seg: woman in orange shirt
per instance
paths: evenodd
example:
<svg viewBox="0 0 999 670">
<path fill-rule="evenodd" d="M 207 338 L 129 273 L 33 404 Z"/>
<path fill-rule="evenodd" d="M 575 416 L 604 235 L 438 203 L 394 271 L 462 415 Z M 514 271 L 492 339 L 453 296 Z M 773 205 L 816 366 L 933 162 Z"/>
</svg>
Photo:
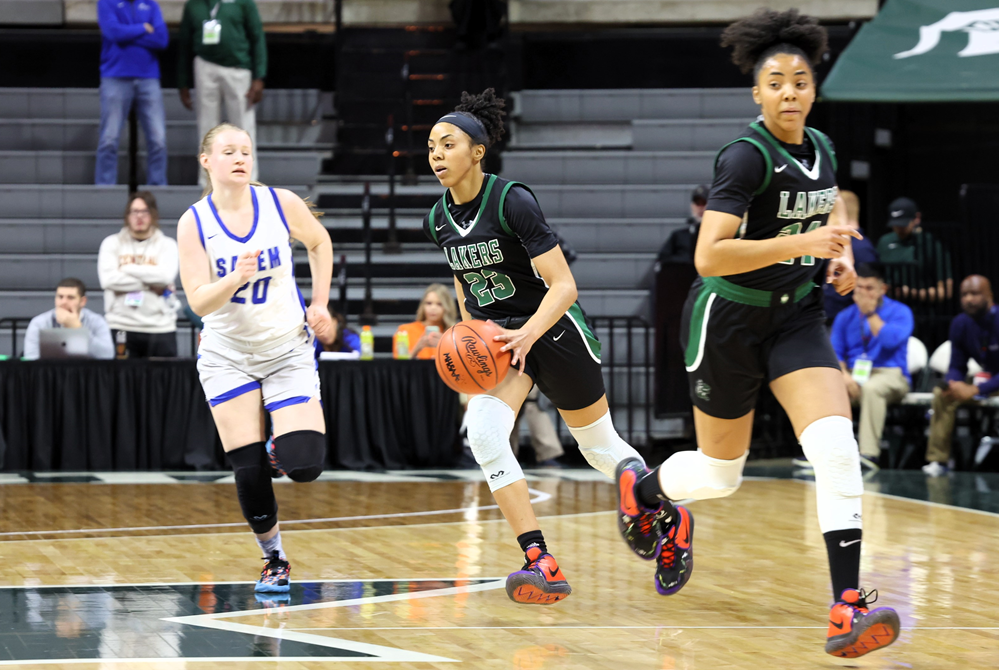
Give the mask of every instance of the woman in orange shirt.
<svg viewBox="0 0 999 670">
<path fill-rule="evenodd" d="M 393 340 L 393 351 L 397 351 L 399 333 L 407 332 L 410 348 L 410 358 L 421 359 L 433 359 L 442 332 L 453 326 L 458 320 L 456 303 L 449 288 L 442 284 L 436 283 L 427 287 L 416 314 L 416 321 L 399 326 Z M 427 332 L 427 326 L 437 327 L 436 331 Z"/>
</svg>

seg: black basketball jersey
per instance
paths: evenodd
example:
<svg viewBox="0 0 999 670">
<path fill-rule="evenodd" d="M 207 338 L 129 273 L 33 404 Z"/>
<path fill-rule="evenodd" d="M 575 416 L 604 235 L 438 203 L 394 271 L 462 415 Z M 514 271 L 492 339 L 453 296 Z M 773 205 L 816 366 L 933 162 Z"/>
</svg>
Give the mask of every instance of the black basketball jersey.
<svg viewBox="0 0 999 670">
<path fill-rule="evenodd" d="M 504 206 L 513 187 L 522 187 L 533 198 L 533 192 L 525 185 L 487 174 L 480 194 L 471 204 L 479 203 L 473 219 L 465 226 L 454 220 L 448 190 L 424 219 L 424 231 L 433 242 L 443 250 L 448 263 L 463 289 L 466 310 L 475 318 L 484 319 L 531 316 L 535 313 L 548 290 L 547 285 L 537 272 L 525 243 L 513 228 L 504 213 Z M 532 224 L 536 227 L 533 246 L 537 256 L 557 245 L 556 237 L 541 217 Z"/>
<path fill-rule="evenodd" d="M 766 166 L 764 179 L 755 191 L 738 233 L 738 239 L 760 240 L 808 232 L 825 224 L 835 204 L 838 191 L 836 184 L 836 157 L 829 141 L 822 132 L 806 127 L 805 131 L 815 152 L 814 160 L 803 163 L 793 157 L 783 145 L 766 128 L 761 121 L 751 123 L 744 135 L 725 146 L 719 153 L 735 142 L 746 142 L 756 147 L 763 156 Z M 773 291 L 801 285 L 813 278 L 816 272 L 816 258 L 809 256 L 803 256 L 752 271 L 724 277 L 729 281 L 750 288 Z"/>
</svg>

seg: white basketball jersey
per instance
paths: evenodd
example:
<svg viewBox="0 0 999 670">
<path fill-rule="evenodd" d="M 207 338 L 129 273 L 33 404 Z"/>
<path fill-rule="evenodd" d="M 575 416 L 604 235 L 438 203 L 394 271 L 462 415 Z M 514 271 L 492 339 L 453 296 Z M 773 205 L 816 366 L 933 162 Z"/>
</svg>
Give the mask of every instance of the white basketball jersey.
<svg viewBox="0 0 999 670">
<path fill-rule="evenodd" d="M 204 336 L 214 336 L 226 346 L 248 352 L 275 347 L 305 332 L 305 304 L 295 279 L 289 228 L 275 192 L 272 188 L 251 186 L 254 214 L 253 226 L 245 237 L 238 237 L 229 231 L 219 216 L 210 195 L 194 204 L 191 208 L 195 215 L 202 242 L 207 252 L 212 270 L 212 282 L 218 281 L 234 270 L 238 257 L 245 252 L 260 250 L 257 273 L 233 295 L 225 306 L 203 318 L 205 329 Z"/>
</svg>

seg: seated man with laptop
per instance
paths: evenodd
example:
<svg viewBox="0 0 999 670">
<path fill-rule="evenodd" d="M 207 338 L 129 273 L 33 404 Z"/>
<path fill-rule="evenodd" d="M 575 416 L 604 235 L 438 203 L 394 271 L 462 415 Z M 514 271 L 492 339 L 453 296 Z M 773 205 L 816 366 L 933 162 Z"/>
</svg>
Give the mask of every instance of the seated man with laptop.
<svg viewBox="0 0 999 670">
<path fill-rule="evenodd" d="M 56 289 L 55 308 L 33 318 L 26 331 L 24 343 L 24 358 L 30 360 L 42 358 L 82 358 L 111 359 L 116 356 L 108 325 L 103 317 L 85 308 L 87 300 L 85 284 L 77 278 L 67 278 L 60 281 Z"/>
</svg>

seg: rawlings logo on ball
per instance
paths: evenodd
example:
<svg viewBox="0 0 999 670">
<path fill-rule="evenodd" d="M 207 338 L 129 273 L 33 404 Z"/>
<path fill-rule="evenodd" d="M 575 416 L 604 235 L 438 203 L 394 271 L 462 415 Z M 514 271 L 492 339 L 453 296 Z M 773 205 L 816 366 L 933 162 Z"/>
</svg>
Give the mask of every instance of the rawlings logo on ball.
<svg viewBox="0 0 999 670">
<path fill-rule="evenodd" d="M 444 353 L 443 357 L 444 361 L 444 365 L 451 377 L 456 381 L 461 382 L 461 376 L 458 372 L 450 354 L 451 353 Z"/>
<path fill-rule="evenodd" d="M 471 365 L 477 368 L 471 372 L 490 377 L 494 374 L 490 363 L 490 356 L 486 353 L 480 351 L 477 345 L 477 338 L 473 336 L 464 336 L 460 339 L 464 346 L 465 352 L 465 359 Z"/>
</svg>

